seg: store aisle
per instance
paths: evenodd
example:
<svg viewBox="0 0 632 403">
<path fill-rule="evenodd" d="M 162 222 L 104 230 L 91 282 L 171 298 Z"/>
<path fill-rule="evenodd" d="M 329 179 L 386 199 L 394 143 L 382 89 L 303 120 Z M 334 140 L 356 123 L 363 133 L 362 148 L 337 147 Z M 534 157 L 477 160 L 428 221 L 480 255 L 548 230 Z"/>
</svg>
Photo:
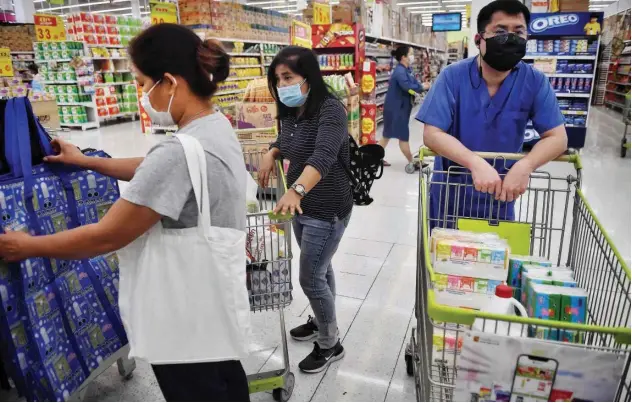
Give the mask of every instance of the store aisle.
<svg viewBox="0 0 632 403">
<path fill-rule="evenodd" d="M 312 350 L 312 344 L 289 341 L 291 367 L 297 376 L 292 401 L 415 401 L 413 380 L 405 372 L 404 351 L 413 321 L 417 220 L 418 176 L 404 173 L 405 160 L 394 142 L 387 150 L 387 159 L 394 165 L 386 169 L 384 177 L 375 183 L 372 194 L 376 200 L 372 206 L 355 208 L 351 222 L 334 260 L 338 290 L 337 302 L 340 331 L 346 351 L 345 359 L 334 364 L 324 373 L 307 375 L 298 372 L 296 364 Z M 582 152 L 584 161 L 584 188 L 590 202 L 616 243 L 625 259 L 630 260 L 630 161 L 618 157 L 618 142 L 624 126 L 607 112 L 597 108 L 591 120 L 587 148 Z M 116 401 L 161 400 L 161 395 L 149 366 L 138 361 L 138 367 L 130 381 L 122 381 L 114 367 L 91 384 L 87 400 Z M 102 128 L 98 131 L 64 133 L 76 144 L 104 149 L 116 157 L 142 155 L 161 137 L 140 135 L 137 122 Z M 246 372 L 251 373 L 282 368 L 278 313 L 256 313 L 253 317 L 254 332 L 252 340 L 253 355 L 245 362 Z M 298 248 L 294 245 L 294 301 L 286 311 L 287 329 L 305 322 L 310 313 L 308 302 L 298 283 Z M 421 123 L 411 121 L 411 142 L 415 149 L 421 144 Z M 571 173 L 567 164 L 554 163 L 546 167 L 557 174 Z M 252 395 L 253 401 L 273 401 L 270 393 Z"/>
</svg>

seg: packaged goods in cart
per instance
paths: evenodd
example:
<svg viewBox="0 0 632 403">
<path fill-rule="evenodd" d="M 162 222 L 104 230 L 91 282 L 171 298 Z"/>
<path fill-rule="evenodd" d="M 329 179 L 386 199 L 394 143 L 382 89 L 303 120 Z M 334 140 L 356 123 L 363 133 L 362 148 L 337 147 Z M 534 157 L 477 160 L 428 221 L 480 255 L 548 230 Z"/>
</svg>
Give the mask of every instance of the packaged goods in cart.
<svg viewBox="0 0 632 403">
<path fill-rule="evenodd" d="M 565 321 L 573 323 L 585 323 L 586 319 L 586 307 L 588 300 L 588 294 L 580 288 L 574 288 L 534 283 L 530 285 L 530 298 L 528 302 L 527 309 L 529 316 L 534 318 L 561 321 Z M 532 337 L 551 340 L 569 339 L 574 340 L 578 339 L 578 334 L 574 332 L 561 331 L 557 329 L 539 327 L 530 331 Z"/>
<path fill-rule="evenodd" d="M 509 260 L 509 268 L 507 282 L 508 285 L 514 288 L 514 298 L 521 300 L 520 294 L 522 279 L 521 275 L 522 273 L 522 268 L 524 264 L 528 264 L 546 267 L 550 267 L 553 265 L 547 259 L 540 257 L 530 256 L 510 255 Z"/>
<path fill-rule="evenodd" d="M 485 306 L 481 308 L 482 312 L 511 316 L 515 316 L 516 309 L 519 311 L 522 317 L 528 317 L 527 311 L 523 305 L 513 297 L 513 289 L 507 285 L 501 284 L 496 287 L 494 296 L 490 298 Z M 499 321 L 487 319 L 485 320 L 477 318 L 472 326 L 472 330 L 509 335 L 517 337 L 527 336 L 526 330 L 525 326 L 504 321 Z"/>
<path fill-rule="evenodd" d="M 573 273 L 571 269 L 560 267 L 545 267 L 535 264 L 523 264 L 520 275 L 521 279 L 520 288 L 520 299 L 521 303 L 525 304 L 527 303 L 528 291 L 527 286 L 528 282 L 528 278 L 548 279 L 552 283 L 546 283 L 540 282 L 541 284 L 558 285 L 552 282 L 555 281 L 573 280 Z"/>
</svg>

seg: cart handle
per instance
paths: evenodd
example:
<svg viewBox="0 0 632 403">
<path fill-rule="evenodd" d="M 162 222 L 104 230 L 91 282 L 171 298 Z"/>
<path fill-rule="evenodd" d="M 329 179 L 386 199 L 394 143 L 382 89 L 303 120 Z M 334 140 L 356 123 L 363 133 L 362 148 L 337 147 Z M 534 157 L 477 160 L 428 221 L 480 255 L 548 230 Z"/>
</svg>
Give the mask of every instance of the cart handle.
<svg viewBox="0 0 632 403">
<path fill-rule="evenodd" d="M 474 153 L 482 158 L 487 159 L 503 158 L 507 160 L 511 160 L 516 161 L 523 158 L 528 154 L 514 153 L 505 153 L 483 152 L 476 152 Z M 581 170 L 582 166 L 581 159 L 577 153 L 573 153 L 560 156 L 557 158 L 553 161 L 573 163 L 577 170 Z M 420 150 L 419 159 L 421 160 L 425 157 L 438 156 L 438 154 L 426 147 L 421 147 Z"/>
</svg>

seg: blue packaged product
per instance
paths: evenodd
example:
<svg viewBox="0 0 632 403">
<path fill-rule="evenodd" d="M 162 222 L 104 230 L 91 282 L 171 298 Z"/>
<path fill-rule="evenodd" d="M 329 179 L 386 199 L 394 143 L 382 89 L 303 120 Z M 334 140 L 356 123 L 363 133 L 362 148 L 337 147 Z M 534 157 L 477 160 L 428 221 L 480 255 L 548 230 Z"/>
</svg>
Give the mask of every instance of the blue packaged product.
<svg viewBox="0 0 632 403">
<path fill-rule="evenodd" d="M 531 256 L 510 255 L 509 260 L 509 266 L 507 284 L 513 288 L 514 288 L 514 297 L 516 300 L 520 300 L 520 296 L 523 276 L 522 278 L 523 265 L 527 265 L 543 267 L 550 267 L 553 265 L 546 259 L 541 257 Z"/>
<path fill-rule="evenodd" d="M 572 91 L 576 91 L 577 89 L 578 80 L 577 78 L 573 78 L 571 79 L 570 90 Z"/>
<path fill-rule="evenodd" d="M 565 78 L 562 90 L 566 91 L 570 91 L 571 83 L 571 79 L 569 78 Z"/>
<path fill-rule="evenodd" d="M 588 78 L 586 78 L 584 84 L 584 91 L 586 92 L 590 92 L 592 85 L 592 79 Z"/>
<path fill-rule="evenodd" d="M 559 320 L 560 316 L 560 310 L 561 296 L 556 289 L 552 286 L 540 284 L 532 284 L 531 298 L 527 303 L 527 310 L 530 317 L 547 320 Z M 530 331 L 532 337 L 551 340 L 559 340 L 559 330 L 554 329 L 539 327 Z"/>
<path fill-rule="evenodd" d="M 550 84 L 554 89 L 557 83 L 557 78 L 553 77 L 549 79 Z"/>
</svg>

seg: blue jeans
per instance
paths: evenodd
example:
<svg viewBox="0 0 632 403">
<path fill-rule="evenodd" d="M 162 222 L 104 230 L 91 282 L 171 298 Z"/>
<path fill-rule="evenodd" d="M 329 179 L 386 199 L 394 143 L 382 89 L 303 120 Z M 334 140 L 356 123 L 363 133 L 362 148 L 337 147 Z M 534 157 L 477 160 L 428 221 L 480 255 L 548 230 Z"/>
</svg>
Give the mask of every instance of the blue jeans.
<svg viewBox="0 0 632 403">
<path fill-rule="evenodd" d="M 302 215 L 297 216 L 293 222 L 294 233 L 301 251 L 300 257 L 299 280 L 301 286 L 310 303 L 319 332 L 317 341 L 321 348 L 326 349 L 333 347 L 338 341 L 338 330 L 335 307 L 335 278 L 331 262 L 350 219 L 351 213 L 345 218 L 341 220 L 337 218 L 331 222 L 315 219 Z"/>
</svg>

